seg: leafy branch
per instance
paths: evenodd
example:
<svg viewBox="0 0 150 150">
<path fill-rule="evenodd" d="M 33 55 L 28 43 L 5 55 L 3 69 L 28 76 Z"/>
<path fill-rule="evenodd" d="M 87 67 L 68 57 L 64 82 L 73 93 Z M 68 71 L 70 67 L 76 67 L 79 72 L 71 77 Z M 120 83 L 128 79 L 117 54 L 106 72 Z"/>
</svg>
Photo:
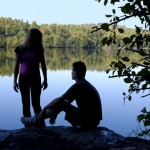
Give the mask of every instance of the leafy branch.
<svg viewBox="0 0 150 150">
<path fill-rule="evenodd" d="M 114 20 L 116 20 L 110 23 L 106 23 L 102 24 L 102 26 L 101 27 L 97 27 L 97 26 L 92 27 L 92 29 L 91 33 L 97 32 L 97 31 L 102 29 L 106 31 L 110 29 L 107 28 L 112 25 L 117 24 L 122 21 L 124 21 L 130 18 L 138 16 L 144 16 L 142 15 L 146 16 L 150 15 L 150 13 L 136 12 L 138 13 L 135 13 L 131 15 L 125 16 L 125 17 L 120 19 L 119 17 L 114 17 L 113 21 Z"/>
<path fill-rule="evenodd" d="M 141 97 L 143 98 L 149 96 L 150 96 L 150 41 L 150 1 L 148 0 L 126 0 L 122 6 L 117 8 L 120 9 L 123 14 L 123 16 L 117 16 L 116 13 L 116 9 L 113 9 L 111 15 L 106 15 L 107 18 L 111 18 L 109 23 L 103 23 L 100 27 L 96 26 L 93 27 L 91 33 L 97 32 L 99 30 L 103 30 L 109 33 L 109 36 L 104 37 L 101 44 L 109 46 L 114 44 L 118 44 L 119 45 L 118 50 L 116 54 L 117 58 L 117 61 L 113 61 L 110 65 L 111 69 L 107 69 L 106 73 L 108 73 L 112 70 L 112 76 L 109 76 L 109 78 L 120 77 L 118 78 L 123 77 L 124 82 L 129 85 L 128 93 L 127 95 L 124 91 L 123 93 L 124 97 L 124 100 L 127 99 L 131 102 L 133 92 L 140 93 L 138 92 L 147 90 L 148 92 L 149 93 Z M 117 25 L 123 21 L 127 20 L 134 17 L 137 17 L 141 22 L 142 25 L 144 25 L 144 29 L 135 25 L 135 34 L 132 34 L 122 38 L 123 39 L 119 39 L 116 33 L 124 34 L 125 30 Z M 145 106 L 145 108 L 143 108 L 141 112 L 143 113 L 138 116 L 137 115 L 137 120 L 144 123 L 145 129 L 140 131 L 142 132 L 138 134 L 141 136 L 147 135 L 150 136 L 150 111 L 147 111 Z M 128 57 L 124 56 L 126 51 L 126 53 L 128 53 L 133 52 L 137 54 L 139 58 L 140 59 L 136 62 L 135 62 Z M 105 6 L 109 3 L 113 5 L 122 1 L 123 0 L 104 0 L 104 4 Z M 117 43 L 117 40 L 122 41 L 122 43 Z M 101 0 L 97 0 L 95 1 L 101 2 Z M 144 46 L 145 44 L 146 48 Z M 138 68 L 138 70 L 135 69 Z"/>
</svg>

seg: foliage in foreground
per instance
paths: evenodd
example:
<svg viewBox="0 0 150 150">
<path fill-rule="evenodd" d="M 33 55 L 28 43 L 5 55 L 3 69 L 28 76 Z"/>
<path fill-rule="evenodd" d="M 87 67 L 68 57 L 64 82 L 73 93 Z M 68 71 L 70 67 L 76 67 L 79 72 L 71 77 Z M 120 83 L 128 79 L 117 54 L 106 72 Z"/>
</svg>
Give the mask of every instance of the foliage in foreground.
<svg viewBox="0 0 150 150">
<path fill-rule="evenodd" d="M 108 23 L 104 23 L 99 27 L 97 26 L 93 27 L 92 33 L 100 30 L 104 30 L 109 33 L 109 36 L 105 37 L 104 37 L 102 41 L 103 45 L 110 45 L 115 44 L 118 39 L 116 32 L 117 31 L 118 31 L 122 34 L 126 33 L 125 32 L 123 28 L 118 27 L 118 23 L 134 17 L 138 18 L 141 22 L 141 26 L 139 26 L 135 25 L 135 34 L 130 35 L 125 37 L 121 39 L 121 44 L 116 55 L 118 59 L 115 61 L 111 62 L 110 67 L 111 65 L 111 69 L 107 70 L 107 74 L 110 70 L 113 70 L 113 73 L 111 77 L 124 77 L 124 82 L 128 84 L 130 84 L 128 91 L 128 93 L 123 93 L 124 97 L 124 99 L 132 100 L 132 93 L 136 92 L 137 94 L 141 91 L 147 91 L 147 94 L 142 97 L 150 96 L 150 39 L 150 5 L 149 0 L 110 0 L 108 3 L 108 0 L 104 0 L 104 5 L 107 5 L 109 3 L 114 5 L 118 3 L 119 4 L 123 4 L 119 7 L 117 8 L 124 14 L 121 16 L 117 16 L 116 8 L 112 10 L 112 14 L 107 14 L 106 17 L 110 18 L 110 22 Z M 138 136 L 142 136 L 146 135 L 150 136 L 150 111 L 147 111 L 146 107 L 141 110 L 141 114 L 137 116 L 137 120 L 144 123 L 145 129 L 144 128 Z M 137 53 L 140 57 L 141 58 L 137 61 L 131 61 L 128 56 L 124 56 L 125 50 L 127 53 L 127 51 L 131 53 Z M 128 66 L 126 65 L 127 62 L 131 64 Z M 138 71 L 134 71 L 137 69 L 138 67 Z M 101 0 L 96 1 L 101 2 Z"/>
</svg>

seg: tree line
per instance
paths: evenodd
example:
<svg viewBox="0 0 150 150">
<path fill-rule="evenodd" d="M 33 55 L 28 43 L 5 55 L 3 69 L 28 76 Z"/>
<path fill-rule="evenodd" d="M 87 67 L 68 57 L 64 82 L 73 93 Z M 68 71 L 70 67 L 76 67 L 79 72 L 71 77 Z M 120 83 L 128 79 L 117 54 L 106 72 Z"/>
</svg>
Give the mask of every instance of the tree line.
<svg viewBox="0 0 150 150">
<path fill-rule="evenodd" d="M 34 20 L 31 24 L 27 21 L 25 22 L 22 20 L 20 20 L 9 18 L 0 17 L 0 48 L 13 48 L 17 45 L 24 41 L 24 37 L 29 29 L 33 27 L 38 28 L 40 29 L 43 34 L 43 44 L 45 48 L 64 48 L 68 47 L 77 48 L 97 48 L 102 47 L 102 39 L 108 35 L 110 35 L 108 33 L 102 30 L 98 32 L 91 33 L 92 27 L 96 26 L 101 24 L 83 24 L 79 25 L 69 24 L 68 25 L 62 24 L 46 24 L 38 25 Z M 118 37 L 116 44 L 109 46 L 109 48 L 115 48 L 114 45 L 118 47 L 119 46 L 121 45 L 121 39 L 123 39 L 126 35 L 133 34 L 135 31 L 132 29 L 127 28 L 123 27 L 125 31 L 125 33 L 123 34 L 117 33 L 117 39 Z"/>
</svg>

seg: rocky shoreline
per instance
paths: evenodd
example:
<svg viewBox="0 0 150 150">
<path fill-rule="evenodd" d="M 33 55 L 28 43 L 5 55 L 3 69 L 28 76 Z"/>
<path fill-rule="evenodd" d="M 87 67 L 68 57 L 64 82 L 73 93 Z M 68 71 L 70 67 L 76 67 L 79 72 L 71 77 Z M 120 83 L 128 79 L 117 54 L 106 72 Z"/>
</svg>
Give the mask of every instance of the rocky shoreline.
<svg viewBox="0 0 150 150">
<path fill-rule="evenodd" d="M 149 150 L 150 148 L 150 141 L 143 139 L 135 137 L 126 137 L 122 136 L 107 128 L 103 127 L 98 127 L 97 129 L 85 130 L 84 130 L 80 128 L 76 128 L 64 126 L 50 126 L 43 129 L 33 128 L 25 128 L 13 130 L 0 130 L 0 150 L 54 150 L 116 150 L 114 149 L 121 150 Z"/>
</svg>

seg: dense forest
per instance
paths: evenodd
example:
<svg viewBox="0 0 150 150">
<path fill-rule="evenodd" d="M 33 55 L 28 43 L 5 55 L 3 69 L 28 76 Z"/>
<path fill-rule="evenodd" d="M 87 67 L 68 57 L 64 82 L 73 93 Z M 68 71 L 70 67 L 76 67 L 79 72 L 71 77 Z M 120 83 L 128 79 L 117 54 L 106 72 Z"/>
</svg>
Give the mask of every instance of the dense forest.
<svg viewBox="0 0 150 150">
<path fill-rule="evenodd" d="M 88 24 L 76 25 L 70 24 L 66 25 L 60 24 L 45 24 L 39 25 L 34 21 L 30 24 L 27 22 L 22 21 L 24 20 L 16 20 L 18 19 L 13 20 L 12 18 L 7 18 L 1 17 L 0 20 L 0 47 L 3 48 L 11 48 L 16 47 L 19 43 L 23 41 L 24 37 L 29 29 L 33 27 L 36 27 L 40 29 L 43 34 L 43 44 L 45 48 L 55 48 L 59 47 L 63 48 L 67 47 L 78 48 L 97 48 L 102 46 L 102 39 L 109 34 L 102 30 L 98 32 L 92 33 L 91 32 L 91 31 L 94 26 L 98 26 L 98 24 Z M 127 35 L 133 34 L 135 32 L 133 29 L 129 29 L 124 27 L 125 33 L 125 34 L 116 33 L 118 38 L 117 41 L 116 46 L 120 46 L 121 44 L 121 40 Z"/>
<path fill-rule="evenodd" d="M 110 34 L 101 30 L 92 34 L 91 33 L 92 27 L 98 26 L 94 24 L 72 25 L 74 24 L 67 25 L 57 24 L 46 24 L 38 25 L 35 21 L 30 24 L 21 20 L 13 20 L 10 18 L 0 18 L 0 75 L 11 75 L 13 72 L 15 54 L 13 49 L 24 40 L 24 37 L 29 29 L 33 27 L 39 28 L 43 34 L 43 43 L 45 50 L 45 55 L 47 67 L 49 69 L 55 70 L 58 69 L 69 69 L 73 61 L 80 60 L 84 61 L 87 65 L 90 70 L 105 70 L 110 67 L 110 63 L 116 59 L 116 55 L 118 48 L 121 44 L 121 40 L 126 36 L 134 33 L 135 31 L 133 29 L 129 29 L 124 27 L 125 33 L 126 34 L 122 34 L 118 32 L 116 33 L 118 37 L 118 43 L 109 46 L 102 46 L 102 39 Z M 134 53 L 130 54 L 130 52 L 123 51 L 122 54 L 124 57 L 125 55 L 130 56 L 131 60 L 140 59 L 138 55 Z"/>
</svg>

